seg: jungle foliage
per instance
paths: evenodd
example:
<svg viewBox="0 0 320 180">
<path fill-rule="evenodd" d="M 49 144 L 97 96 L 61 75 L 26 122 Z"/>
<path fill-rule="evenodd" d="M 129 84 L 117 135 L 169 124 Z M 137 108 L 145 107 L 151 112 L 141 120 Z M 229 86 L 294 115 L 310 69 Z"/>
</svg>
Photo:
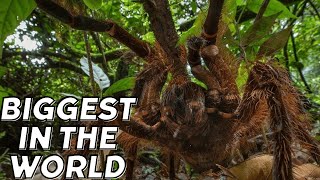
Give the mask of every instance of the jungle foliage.
<svg viewBox="0 0 320 180">
<path fill-rule="evenodd" d="M 49 96 L 55 99 L 59 99 L 66 96 L 73 96 L 78 98 L 86 96 L 113 96 L 118 97 L 130 95 L 135 86 L 136 76 L 143 70 L 146 63 L 139 53 L 133 51 L 103 32 L 99 32 L 75 30 L 69 25 L 57 20 L 38 8 L 35 0 L 2 0 L 0 7 L 0 55 L 1 59 L 0 70 L 0 104 L 3 97 L 14 96 L 21 98 Z M 264 11 L 260 14 L 265 0 L 225 0 L 222 12 L 220 32 L 220 38 L 219 45 L 228 49 L 239 67 L 237 71 L 236 83 L 242 96 L 249 74 L 249 70 L 257 59 L 273 56 L 289 73 L 290 79 L 301 94 L 304 106 L 312 117 L 312 134 L 316 139 L 320 139 L 319 133 L 320 129 L 320 15 L 320 0 L 270 0 Z M 155 46 L 158 42 L 149 20 L 149 15 L 143 4 L 144 0 L 55 0 L 54 2 L 64 8 L 74 16 L 81 15 L 99 20 L 110 19 L 135 37 Z M 188 40 L 201 35 L 209 7 L 209 1 L 201 0 L 168 0 L 175 28 L 179 37 L 175 47 L 182 46 L 189 43 Z M 28 125 L 41 126 L 52 125 L 57 129 L 60 125 L 71 124 L 58 120 L 52 122 L 40 123 L 34 119 L 28 124 L 24 122 L 17 122 L 0 124 L 0 155 L 0 164 L 4 164 L 1 169 L 0 178 L 9 167 L 7 153 L 18 153 L 19 133 L 20 127 Z M 141 161 L 148 165 L 141 166 L 141 177 L 158 174 L 162 165 L 159 150 L 144 148 L 139 155 Z M 194 171 L 186 164 L 181 176 L 194 177 Z M 206 83 L 192 76 L 189 64 L 188 73 L 196 84 L 207 89 Z M 54 139 L 52 151 L 61 149 L 60 139 L 58 133 Z M 165 86 L 167 86 L 173 75 L 169 73 Z M 27 151 L 26 154 L 45 153 L 51 153 L 39 151 L 35 152 Z M 155 0 L 147 0 L 152 4 Z"/>
</svg>

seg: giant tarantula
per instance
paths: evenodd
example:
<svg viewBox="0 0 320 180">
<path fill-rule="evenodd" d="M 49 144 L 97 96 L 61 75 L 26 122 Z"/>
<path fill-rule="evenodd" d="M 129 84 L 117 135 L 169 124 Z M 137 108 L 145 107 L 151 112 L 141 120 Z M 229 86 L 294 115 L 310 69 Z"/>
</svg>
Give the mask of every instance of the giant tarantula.
<svg viewBox="0 0 320 180">
<path fill-rule="evenodd" d="M 199 172 L 217 168 L 216 164 L 228 166 L 236 152 L 247 153 L 251 147 L 247 140 L 249 136 L 256 135 L 261 129 L 261 125 L 268 122 L 274 142 L 273 152 L 274 158 L 273 179 L 293 179 L 292 172 L 291 144 L 295 140 L 308 149 L 315 160 L 319 162 L 319 151 L 316 143 L 308 133 L 306 129 L 308 125 L 307 117 L 297 91 L 292 85 L 287 72 L 272 60 L 265 63 L 256 61 L 252 67 L 242 97 L 241 97 L 235 81 L 237 69 L 228 50 L 219 45 L 219 22 L 224 0 L 210 0 L 210 4 L 202 35 L 189 40 L 187 46 L 177 46 L 178 37 L 169 7 L 168 0 L 142 0 L 145 11 L 148 13 L 151 26 L 157 41 L 154 46 L 134 37 L 111 20 L 101 21 L 79 15 L 73 15 L 65 9 L 50 0 L 36 0 L 39 7 L 49 14 L 68 24 L 75 29 L 100 32 L 106 32 L 112 37 L 124 44 L 146 61 L 144 69 L 137 75 L 136 84 L 132 94 L 140 99 L 130 122 L 124 122 L 119 120 L 115 122 L 124 132 L 118 140 L 123 146 L 128 155 L 127 178 L 132 178 L 132 169 L 138 141 L 142 138 L 156 143 L 182 158 Z M 205 84 L 207 88 L 202 87 L 190 81 L 190 75 L 187 71 L 187 63 L 191 68 L 192 75 Z M 206 65 L 202 65 L 202 59 Z M 168 73 L 170 77 L 168 82 Z"/>
</svg>

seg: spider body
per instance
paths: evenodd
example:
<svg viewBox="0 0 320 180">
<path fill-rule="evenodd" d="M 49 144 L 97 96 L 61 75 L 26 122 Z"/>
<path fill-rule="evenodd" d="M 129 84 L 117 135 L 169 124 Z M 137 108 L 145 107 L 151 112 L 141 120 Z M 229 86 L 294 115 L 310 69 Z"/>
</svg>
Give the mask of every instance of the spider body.
<svg viewBox="0 0 320 180">
<path fill-rule="evenodd" d="M 278 145 L 283 147 L 278 151 L 285 154 L 274 152 L 276 154 L 280 155 L 279 159 L 292 153 L 290 147 L 294 138 L 303 145 L 310 145 L 311 154 L 317 159 L 318 156 L 317 151 L 316 144 L 305 129 L 307 123 L 302 121 L 301 117 L 307 118 L 299 98 L 299 94 L 291 84 L 287 72 L 273 60 L 266 63 L 256 62 L 249 74 L 248 81 L 245 87 L 244 93 L 241 99 L 239 94 L 233 89 L 227 89 L 221 90 L 222 83 L 218 84 L 217 93 L 211 93 L 214 88 L 209 83 L 207 89 L 203 88 L 196 84 L 191 82 L 186 77 L 184 82 L 173 79 L 171 81 L 162 94 L 157 102 L 161 102 L 158 108 L 158 112 L 153 123 L 148 123 L 152 115 L 140 122 L 140 128 L 146 130 L 148 138 L 139 136 L 141 138 L 150 140 L 159 144 L 183 159 L 194 168 L 197 172 L 203 172 L 211 169 L 218 170 L 217 164 L 228 167 L 231 163 L 232 159 L 237 157 L 239 153 L 247 154 L 254 145 L 248 142 L 249 137 L 258 134 L 264 124 L 269 124 L 270 131 L 274 131 L 274 138 L 281 138 L 275 140 Z M 217 78 L 208 71 L 201 72 L 203 69 L 199 72 L 210 76 L 211 79 Z M 286 164 L 291 163 L 291 155 L 289 159 L 284 159 L 277 162 L 280 164 L 287 160 Z M 133 132 L 128 129 L 129 134 L 125 134 L 118 140 L 120 141 Z M 222 81 L 232 81 L 229 79 L 219 80 Z M 284 167 L 290 169 L 290 164 Z M 152 79 L 150 83 L 158 80 Z M 126 147 L 129 149 L 133 147 Z"/>
</svg>

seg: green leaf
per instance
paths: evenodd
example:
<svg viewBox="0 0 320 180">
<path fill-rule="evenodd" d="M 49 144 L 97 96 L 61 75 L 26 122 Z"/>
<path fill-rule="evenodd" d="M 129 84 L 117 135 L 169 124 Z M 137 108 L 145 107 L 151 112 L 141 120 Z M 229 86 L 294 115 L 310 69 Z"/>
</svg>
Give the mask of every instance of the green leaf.
<svg viewBox="0 0 320 180">
<path fill-rule="evenodd" d="M 191 3 L 191 7 L 193 12 L 196 13 L 197 8 L 197 4 L 196 0 L 193 0 Z"/>
<path fill-rule="evenodd" d="M 34 9 L 36 7 L 36 3 L 32 0 L 1 0 L 0 11 L 0 57 L 2 57 L 2 47 L 5 40 L 7 36 L 13 33 L 16 28 L 20 23 L 22 21 L 26 19 Z"/>
<path fill-rule="evenodd" d="M 0 78 L 6 74 L 7 70 L 7 68 L 3 66 L 0 66 Z"/>
<path fill-rule="evenodd" d="M 296 16 L 291 13 L 284 4 L 283 4 L 277 0 L 270 0 L 270 1 L 266 10 L 264 13 L 264 16 L 269 16 L 274 14 L 277 13 L 281 12 L 280 16 L 278 17 L 283 18 L 296 18 Z M 248 0 L 247 3 L 247 8 L 253 12 L 257 14 L 264 0 Z"/>
<path fill-rule="evenodd" d="M 270 56 L 274 54 L 276 52 L 284 47 L 287 42 L 290 35 L 290 33 L 292 29 L 292 27 L 288 27 L 288 28 L 274 34 L 261 45 L 259 51 L 257 55 L 257 57 Z"/>
<path fill-rule="evenodd" d="M 6 91 L 2 90 L 3 88 L 1 85 L 0 90 L 1 88 L 0 93 L 0 107 L 2 107 L 3 99 L 4 97 L 8 97 L 9 95 Z"/>
<path fill-rule="evenodd" d="M 124 91 L 133 89 L 135 85 L 135 77 L 127 77 L 129 78 L 124 78 L 114 83 L 108 88 L 104 94 L 104 95 L 109 96 L 111 96 L 116 93 Z"/>
<path fill-rule="evenodd" d="M 236 4 L 237 6 L 241 6 L 245 5 L 245 0 L 236 0 Z"/>
<path fill-rule="evenodd" d="M 248 71 L 246 65 L 246 63 L 244 62 L 242 62 L 239 67 L 238 74 L 236 81 L 238 87 L 240 87 L 240 90 L 243 90 L 243 88 L 247 81 L 248 77 Z"/>
<path fill-rule="evenodd" d="M 101 8 L 102 4 L 102 0 L 83 0 L 86 6 L 93 10 L 97 10 L 97 9 Z"/>
<path fill-rule="evenodd" d="M 236 32 L 236 30 L 235 23 L 234 25 L 237 9 L 237 4 L 233 1 L 235 0 L 225 0 L 224 3 L 224 5 L 222 13 L 222 18 L 221 18 L 224 23 L 228 26 L 231 31 L 232 32 Z"/>
<path fill-rule="evenodd" d="M 12 96 L 16 95 L 16 94 L 12 89 L 1 86 L 0 87 L 0 107 L 2 107 L 3 98 L 5 97 Z"/>
<path fill-rule="evenodd" d="M 106 88 L 110 86 L 110 81 L 108 77 L 99 66 L 93 63 L 92 64 L 94 79 L 94 81 L 98 84 L 101 91 Z M 88 60 L 88 59 L 84 57 L 80 59 L 81 68 L 88 76 L 90 76 L 90 74 Z"/>
<path fill-rule="evenodd" d="M 0 139 L 4 137 L 6 134 L 6 132 L 4 131 L 2 132 L 0 132 Z"/>
<path fill-rule="evenodd" d="M 279 15 L 281 13 L 277 13 L 275 14 L 267 17 L 263 17 L 252 25 L 245 33 L 242 37 L 241 40 L 241 46 L 244 47 L 245 47 L 256 42 L 257 42 L 267 35 L 271 29 L 276 19 Z"/>
<path fill-rule="evenodd" d="M 177 44 L 180 45 L 185 44 L 188 39 L 193 36 L 196 36 L 201 34 L 203 24 L 204 24 L 207 12 L 208 11 L 203 11 L 199 13 L 192 27 L 188 30 L 182 33 L 179 40 Z"/>
<path fill-rule="evenodd" d="M 149 32 L 147 33 L 142 36 L 142 40 L 143 40 L 152 44 L 154 44 L 156 40 L 153 32 Z"/>
<path fill-rule="evenodd" d="M 67 93 L 59 93 L 62 95 L 66 97 L 73 97 L 79 100 L 81 100 L 81 97 L 73 94 Z"/>
</svg>

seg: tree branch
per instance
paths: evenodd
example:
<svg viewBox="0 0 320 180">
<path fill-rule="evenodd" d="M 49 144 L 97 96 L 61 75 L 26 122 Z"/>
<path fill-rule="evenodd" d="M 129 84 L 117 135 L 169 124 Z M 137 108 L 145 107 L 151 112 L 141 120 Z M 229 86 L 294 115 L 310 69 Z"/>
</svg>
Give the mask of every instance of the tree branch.
<svg viewBox="0 0 320 180">
<path fill-rule="evenodd" d="M 77 60 L 75 58 L 71 57 L 68 56 L 60 53 L 55 53 L 48 51 L 38 50 L 40 51 L 20 51 L 20 49 L 12 49 L 14 50 L 6 51 L 4 50 L 2 58 L 3 60 L 11 58 L 17 56 L 31 56 L 35 57 L 42 58 L 46 56 L 50 56 L 58 58 L 64 60 L 68 60 L 72 62 L 77 62 Z"/>
<path fill-rule="evenodd" d="M 107 69 L 107 62 L 106 58 L 104 54 L 104 52 L 101 41 L 100 40 L 99 35 L 98 33 L 90 32 L 91 35 L 95 42 L 95 43 L 97 46 L 99 50 L 99 51 L 102 55 L 102 65 L 103 67 L 105 73 Z"/>
<path fill-rule="evenodd" d="M 2 59 L 8 59 L 17 56 L 30 56 L 40 58 L 42 58 L 46 56 L 54 57 L 63 60 L 68 60 L 71 62 L 78 63 L 79 58 L 86 55 L 78 52 L 75 52 L 70 49 L 66 49 L 67 52 L 70 53 L 70 56 L 60 53 L 56 53 L 44 50 L 34 51 L 22 51 L 19 49 L 14 49 L 9 51 L 4 50 Z M 120 58 L 130 50 L 122 49 L 119 49 L 105 53 L 104 54 L 105 57 L 107 62 Z M 97 55 L 98 54 L 92 54 L 92 61 L 96 63 L 102 63 L 103 61 L 103 57 L 101 54 Z"/>
<path fill-rule="evenodd" d="M 121 58 L 123 56 L 129 52 L 133 52 L 131 51 L 127 49 L 117 49 L 112 51 L 106 52 L 104 52 L 104 56 L 106 61 L 107 62 Z M 92 61 L 96 63 L 103 63 L 104 59 L 102 54 L 97 55 L 93 54 L 92 55 Z M 135 53 L 131 53 L 133 54 Z"/>
<path fill-rule="evenodd" d="M 288 49 L 288 42 L 287 42 L 283 49 L 283 53 L 285 60 L 285 64 L 286 68 L 290 75 L 290 68 L 289 64 L 290 64 L 289 60 Z"/>
<path fill-rule="evenodd" d="M 312 93 L 311 89 L 305 78 L 303 74 L 302 69 L 300 66 L 298 66 L 296 67 L 299 73 L 301 79 L 308 93 Z M 296 62 L 299 62 L 299 58 L 297 52 L 295 41 L 294 36 L 292 31 L 290 35 L 291 35 L 292 49 L 293 47 L 294 57 Z"/>
<path fill-rule="evenodd" d="M 75 65 L 68 63 L 60 61 L 58 62 L 54 61 L 50 58 L 49 57 L 45 57 L 45 59 L 48 64 L 49 65 L 45 65 L 44 68 L 48 69 L 49 68 L 56 68 L 54 69 L 58 68 L 61 69 L 61 68 L 73 71 L 80 74 L 85 75 L 85 74 L 81 68 L 75 66 Z"/>
<path fill-rule="evenodd" d="M 296 16 L 299 17 L 303 15 L 306 8 L 307 2 L 307 0 L 305 0 L 301 6 L 299 10 L 298 8 L 298 4 L 297 7 L 296 5 L 293 11 Z M 299 18 L 294 18 L 296 19 L 289 19 L 287 22 L 288 26 L 287 24 L 288 27 L 293 25 L 297 20 Z"/>
<path fill-rule="evenodd" d="M 145 57 L 149 55 L 150 51 L 149 45 L 145 42 L 138 39 L 134 37 L 125 30 L 112 21 L 108 20 L 104 21 L 96 20 L 92 18 L 79 15 L 75 16 L 62 7 L 55 3 L 49 0 L 36 0 L 37 6 L 48 14 L 56 18 L 62 22 L 69 25 L 73 28 L 79 30 L 91 31 L 98 32 L 107 32 L 111 36 L 131 49 L 135 52 L 141 57 Z"/>
<path fill-rule="evenodd" d="M 83 35 L 84 35 L 85 47 L 87 55 L 88 64 L 89 68 L 89 77 L 91 85 L 91 88 L 93 96 L 94 96 L 98 95 L 96 93 L 96 88 L 94 79 L 93 66 L 91 58 L 91 47 L 89 43 L 89 40 L 87 32 L 84 32 Z"/>
<path fill-rule="evenodd" d="M 311 6 L 315 12 L 318 18 L 320 19 L 320 14 L 313 2 L 311 0 L 307 0 L 308 2 Z"/>
<path fill-rule="evenodd" d="M 79 58 L 83 56 L 78 54 L 79 57 L 72 57 L 59 53 L 55 53 L 47 51 L 41 51 L 43 50 L 37 51 L 22 51 L 14 50 L 12 51 L 4 51 L 2 59 L 6 61 L 11 58 L 15 57 L 16 56 L 29 56 L 41 59 L 42 58 L 44 58 L 48 64 L 45 68 L 62 68 L 70 70 L 75 72 L 81 74 L 85 75 L 83 71 L 81 69 L 70 63 L 64 62 L 67 60 L 74 63 L 79 63 Z M 123 56 L 124 53 L 123 50 L 117 50 L 109 53 L 105 54 L 105 56 L 108 60 L 109 61 L 117 59 Z M 100 63 L 102 62 L 102 57 L 101 55 L 99 56 L 93 56 L 92 59 L 93 62 Z M 51 57 L 57 58 L 61 60 L 63 60 L 58 62 L 53 60 Z"/>
</svg>

